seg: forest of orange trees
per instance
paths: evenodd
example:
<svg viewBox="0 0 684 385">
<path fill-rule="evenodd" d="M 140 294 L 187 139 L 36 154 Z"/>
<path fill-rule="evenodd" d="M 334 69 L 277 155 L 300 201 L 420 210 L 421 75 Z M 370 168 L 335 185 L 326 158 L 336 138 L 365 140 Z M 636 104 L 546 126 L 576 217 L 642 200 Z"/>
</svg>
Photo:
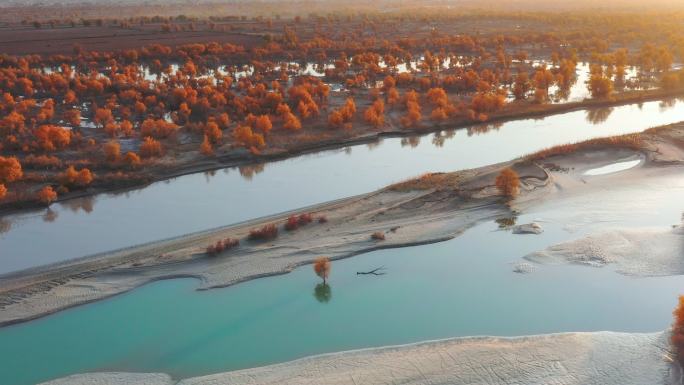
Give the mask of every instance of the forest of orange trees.
<svg viewBox="0 0 684 385">
<path fill-rule="evenodd" d="M 4 209 L 48 204 L 62 197 L 142 184 L 187 170 L 200 170 L 227 164 L 244 164 L 317 146 L 331 146 L 372 133 L 417 133 L 558 110 L 565 104 L 618 103 L 622 100 L 638 101 L 646 97 L 677 96 L 684 87 L 684 74 L 679 65 L 684 59 L 684 14 L 673 12 L 575 12 L 562 15 L 542 12 L 457 12 L 444 9 L 421 12 L 398 11 L 296 16 L 158 16 L 121 18 L 26 18 L 0 34 L 25 35 L 51 33 L 58 38 L 64 35 L 66 50 L 49 46 L 42 51 L 0 55 L 0 198 Z M 116 31 L 110 48 L 106 42 L 91 48 L 72 36 L 81 32 Z M 141 31 L 159 37 L 159 42 L 133 40 L 131 31 Z M 586 89 L 586 97 L 579 101 L 567 100 L 572 86 Z M 581 63 L 588 73 L 586 84 L 577 84 Z M 19 52 L 23 48 L 6 46 L 5 52 Z"/>
</svg>

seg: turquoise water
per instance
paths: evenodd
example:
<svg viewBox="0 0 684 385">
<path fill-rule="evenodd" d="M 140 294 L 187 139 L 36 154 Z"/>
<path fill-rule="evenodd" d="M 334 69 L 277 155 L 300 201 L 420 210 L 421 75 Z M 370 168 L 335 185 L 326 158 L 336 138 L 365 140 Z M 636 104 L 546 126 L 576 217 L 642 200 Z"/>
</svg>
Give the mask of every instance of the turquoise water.
<svg viewBox="0 0 684 385">
<path fill-rule="evenodd" d="M 270 163 L 248 180 L 246 170 L 227 168 L 212 175 L 199 173 L 153 184 L 145 188 L 118 195 L 105 194 L 90 198 L 53 205 L 52 214 L 45 216 L 43 212 L 0 217 L 0 274 L 17 270 L 212 228 L 370 191 L 429 171 L 451 171 L 476 167 L 509 160 L 550 146 L 592 138 L 641 131 L 650 127 L 684 120 L 684 103 L 677 101 L 662 103 L 658 101 L 605 109 L 570 112 L 541 119 L 524 119 L 496 125 L 484 126 L 409 139 L 387 139 L 375 145 L 358 145 L 345 150 L 323 152 Z"/>
<path fill-rule="evenodd" d="M 668 327 L 678 294 L 684 292 L 684 277 L 634 278 L 620 275 L 611 270 L 576 266 L 544 266 L 527 275 L 512 273 L 513 263 L 526 254 L 609 227 L 654 226 L 664 229 L 679 221 L 683 207 L 684 177 L 673 177 L 630 181 L 629 186 L 611 186 L 611 190 L 564 197 L 562 190 L 555 199 L 520 217 L 518 223 L 540 220 L 546 231 L 541 235 L 513 235 L 491 223 L 481 224 L 448 242 L 408 248 L 378 251 L 333 263 L 329 292 L 316 287 L 320 283 L 308 265 L 286 275 L 255 280 L 224 289 L 196 291 L 197 281 L 188 279 L 156 282 L 114 298 L 65 311 L 34 321 L 0 329 L 0 384 L 27 385 L 75 373 L 94 371 L 165 372 L 181 378 L 281 362 L 314 354 L 459 336 L 486 335 L 512 336 L 555 332 L 605 330 L 648 333 Z M 53 222 L 44 222 L 41 215 L 14 216 L 11 228 L 0 236 L 1 272 L 207 228 L 369 190 L 424 171 L 467 168 L 505 160 L 557 143 L 642 130 L 646 127 L 684 119 L 681 102 L 660 114 L 659 103 L 615 108 L 603 123 L 591 124 L 585 111 L 543 119 L 511 122 L 484 134 L 459 130 L 452 138 L 424 140 L 414 147 L 401 145 L 401 139 L 384 140 L 378 147 L 356 146 L 351 153 L 332 151 L 270 164 L 249 182 L 232 169 L 210 178 L 194 174 L 119 196 L 99 196 L 92 211 L 75 202 L 54 207 L 59 217 Z M 356 272 L 385 266 L 386 276 L 357 276 Z"/>
<path fill-rule="evenodd" d="M 671 312 L 684 285 L 684 277 L 632 278 L 617 274 L 609 268 L 602 269 L 576 266 L 544 266 L 529 274 L 512 273 L 513 263 L 526 254 L 565 239 L 579 237 L 590 230 L 567 233 L 567 218 L 551 207 L 520 218 L 520 224 L 539 216 L 549 219 L 543 236 L 516 235 L 500 230 L 494 222 L 480 224 L 455 240 L 423 246 L 378 251 L 333 263 L 328 302 L 317 299 L 314 294 L 318 279 L 308 265 L 286 275 L 255 280 L 224 289 L 195 292 L 196 280 L 182 279 L 157 282 L 112 299 L 67 310 L 39 320 L 0 329 L 0 384 L 24 385 L 83 371 L 112 371 L 165 372 L 179 378 L 263 365 L 321 353 L 458 336 L 489 335 L 509 336 L 568 331 L 591 331 L 606 330 L 636 332 L 661 331 L 671 323 Z M 630 216 L 629 223 L 659 212 L 648 224 L 677 221 L 680 213 L 661 213 L 659 199 L 649 209 Z M 386 276 L 358 276 L 356 272 L 384 266 Z"/>
</svg>

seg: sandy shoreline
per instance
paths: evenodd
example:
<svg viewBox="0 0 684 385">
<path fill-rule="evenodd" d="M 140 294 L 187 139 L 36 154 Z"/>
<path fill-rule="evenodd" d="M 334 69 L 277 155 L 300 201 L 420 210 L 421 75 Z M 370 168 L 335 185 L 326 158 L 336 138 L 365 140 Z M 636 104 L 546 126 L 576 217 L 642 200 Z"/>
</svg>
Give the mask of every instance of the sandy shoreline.
<svg viewBox="0 0 684 385">
<path fill-rule="evenodd" d="M 79 374 L 44 383 L 48 385 L 69 385 L 92 384 L 125 385 L 142 383 L 156 385 L 221 385 L 286 384 L 367 385 L 380 384 L 487 385 L 503 384 L 614 385 L 643 385 L 674 384 L 678 374 L 678 368 L 671 364 L 667 332 L 643 333 L 592 332 L 588 333 L 565 333 L 508 338 L 488 337 L 466 337 L 320 355 L 279 364 L 185 379 L 177 381 L 164 374 L 112 373 Z"/>
<path fill-rule="evenodd" d="M 584 191 L 631 183 L 632 178 L 646 178 L 663 174 L 680 173 L 684 157 L 684 149 L 677 146 L 684 136 L 684 122 L 640 134 L 643 144 L 640 150 L 602 145 L 583 148 L 574 153 L 556 155 L 539 161 L 524 158 L 501 164 L 447 174 L 439 174 L 433 178 L 400 184 L 371 193 L 299 210 L 328 218 L 326 223 L 313 223 L 291 232 L 281 229 L 279 237 L 273 241 L 255 242 L 245 240 L 249 230 L 267 223 L 284 223 L 287 213 L 101 255 L 67 262 L 46 268 L 38 268 L 0 278 L 0 325 L 7 325 L 40 317 L 64 309 L 119 294 L 156 280 L 180 277 L 194 277 L 200 280 L 199 289 L 223 287 L 259 277 L 286 273 L 324 254 L 334 259 L 344 258 L 379 249 L 436 242 L 451 239 L 476 224 L 511 215 L 512 210 L 522 212 L 560 194 L 576 194 Z M 500 170 L 509 166 L 515 168 L 521 177 L 522 191 L 510 208 L 497 192 L 492 183 Z M 639 166 L 616 174 L 585 177 L 584 171 L 632 157 L 644 158 Z M 213 258 L 204 251 L 208 245 L 227 237 L 241 239 L 241 246 Z M 372 240 L 370 235 L 378 230 L 386 234 L 385 241 Z"/>
</svg>

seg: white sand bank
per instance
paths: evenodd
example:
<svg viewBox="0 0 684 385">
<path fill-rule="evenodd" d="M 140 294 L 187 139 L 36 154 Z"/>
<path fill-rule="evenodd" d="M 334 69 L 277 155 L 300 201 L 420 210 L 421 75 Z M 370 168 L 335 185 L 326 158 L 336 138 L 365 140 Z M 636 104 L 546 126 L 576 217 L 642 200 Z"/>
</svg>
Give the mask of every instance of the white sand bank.
<svg viewBox="0 0 684 385">
<path fill-rule="evenodd" d="M 643 276 L 653 276 L 676 275 L 684 274 L 684 231 L 682 227 L 668 230 L 644 228 L 640 229 L 618 230 L 591 235 L 583 238 L 558 244 L 541 251 L 526 255 L 525 259 L 536 263 L 545 264 L 572 263 L 601 267 L 611 264 L 615 266 L 617 271 L 626 275 Z"/>
<path fill-rule="evenodd" d="M 667 342 L 667 333 L 636 334 L 605 332 L 589 333 L 569 333 L 510 338 L 479 337 L 450 339 L 416 344 L 346 352 L 316 356 L 280 364 L 181 380 L 176 385 L 377 385 L 383 384 L 480 385 L 593 385 L 650 385 L 671 384 L 673 366 L 670 361 Z M 170 385 L 175 383 L 161 375 L 151 375 L 149 382 L 139 374 L 106 374 L 77 375 L 45 383 L 51 385 L 126 385 L 137 384 Z"/>
</svg>

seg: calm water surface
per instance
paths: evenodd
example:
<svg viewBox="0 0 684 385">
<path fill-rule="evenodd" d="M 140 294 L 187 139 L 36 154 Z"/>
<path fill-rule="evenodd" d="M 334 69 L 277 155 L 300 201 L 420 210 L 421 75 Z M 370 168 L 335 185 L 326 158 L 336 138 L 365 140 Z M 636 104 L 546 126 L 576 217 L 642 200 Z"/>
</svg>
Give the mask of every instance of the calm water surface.
<svg viewBox="0 0 684 385">
<path fill-rule="evenodd" d="M 542 235 L 513 235 L 491 222 L 480 224 L 455 240 L 424 246 L 378 251 L 333 263 L 329 297 L 314 294 L 319 281 L 307 265 L 290 274 L 256 280 L 223 289 L 195 292 L 196 280 L 171 280 L 154 283 L 112 299 L 72 309 L 36 321 L 0 329 L 0 383 L 22 385 L 84 371 L 122 371 L 165 372 L 180 378 L 280 362 L 314 354 L 456 336 L 490 335 L 510 336 L 569 331 L 601 331 L 651 332 L 665 329 L 671 323 L 671 311 L 684 287 L 684 277 L 637 278 L 621 276 L 610 269 L 575 266 L 541 266 L 529 275 L 512 273 L 513 265 L 525 254 L 608 227 L 655 226 L 664 229 L 681 220 L 684 177 L 644 181 L 608 192 L 598 191 L 552 201 L 517 219 L 519 224 L 539 220 L 546 229 Z M 355 272 L 369 270 L 384 265 L 386 276 L 358 276 Z"/>
<path fill-rule="evenodd" d="M 605 109 L 573 112 L 544 118 L 514 121 L 495 126 L 484 126 L 409 139 L 387 139 L 377 144 L 356 146 L 343 150 L 318 153 L 267 164 L 259 173 L 247 178 L 236 168 L 229 168 L 210 174 L 194 174 L 156 183 L 145 188 L 118 195 L 105 195 L 53 205 L 53 211 L 0 217 L 0 274 L 30 267 L 176 236 L 366 192 L 429 171 L 452 171 L 506 161 L 550 146 L 592 138 L 641 131 L 650 127 L 684 120 L 683 102 L 673 101 L 668 103 L 654 102 Z"/>
</svg>

